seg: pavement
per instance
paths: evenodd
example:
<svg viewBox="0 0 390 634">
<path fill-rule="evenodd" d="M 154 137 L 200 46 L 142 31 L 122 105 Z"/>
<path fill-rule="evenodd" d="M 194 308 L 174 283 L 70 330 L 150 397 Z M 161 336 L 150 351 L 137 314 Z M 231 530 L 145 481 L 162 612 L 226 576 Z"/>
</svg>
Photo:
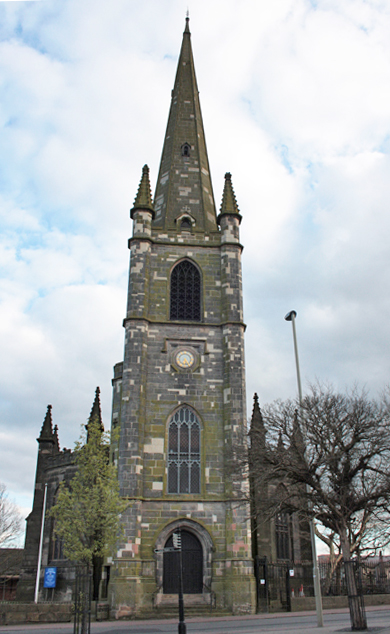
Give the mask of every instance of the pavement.
<svg viewBox="0 0 390 634">
<path fill-rule="evenodd" d="M 186 619 L 186 628 L 187 634 L 309 634 L 329 634 L 351 632 L 349 613 L 348 609 L 336 609 L 332 610 L 324 610 L 324 624 L 323 628 L 318 628 L 316 614 L 311 611 L 306 612 L 216 617 L 202 617 Z M 169 619 L 167 620 L 122 621 L 99 622 L 91 624 L 91 634 L 176 634 L 178 630 L 178 619 Z M 65 624 L 49 624 L 0 626 L 0 633 L 19 634 L 73 634 L 73 623 Z M 366 631 L 370 634 L 390 634 L 390 611 L 389 606 L 374 606 L 366 608 L 368 627 Z"/>
</svg>

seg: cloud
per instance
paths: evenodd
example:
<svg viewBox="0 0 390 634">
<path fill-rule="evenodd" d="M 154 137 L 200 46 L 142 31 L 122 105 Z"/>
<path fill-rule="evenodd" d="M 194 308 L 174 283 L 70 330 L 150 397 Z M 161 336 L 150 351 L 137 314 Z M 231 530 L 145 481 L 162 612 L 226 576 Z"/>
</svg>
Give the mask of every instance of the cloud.
<svg viewBox="0 0 390 634">
<path fill-rule="evenodd" d="M 283 0 L 266 4 L 251 0 L 199 1 L 190 9 L 194 53 L 216 202 L 221 202 L 224 172 L 231 171 L 241 215 L 247 354 L 248 410 L 255 390 L 263 402 L 296 395 L 296 384 L 291 327 L 283 318 L 290 309 L 297 310 L 298 342 L 304 383 L 317 377 L 343 388 L 357 380 L 375 394 L 389 377 L 388 282 L 390 93 L 389 14 L 381 2 Z M 126 305 L 128 257 L 127 240 L 132 231 L 129 216 L 144 162 L 150 165 L 152 182 L 156 180 L 186 9 L 182 0 L 143 3 L 51 0 L 40 2 L 0 4 L 0 126 L 3 151 L 0 156 L 0 352 L 3 363 L 0 368 L 0 464 L 4 465 L 0 478 L 23 507 L 28 506 L 33 486 L 37 438 L 48 403 L 52 403 L 54 422 L 59 425 L 61 445 L 72 446 L 90 412 L 96 385 L 100 385 L 105 425 L 110 424 L 111 370 L 123 353 L 122 321 Z"/>
</svg>

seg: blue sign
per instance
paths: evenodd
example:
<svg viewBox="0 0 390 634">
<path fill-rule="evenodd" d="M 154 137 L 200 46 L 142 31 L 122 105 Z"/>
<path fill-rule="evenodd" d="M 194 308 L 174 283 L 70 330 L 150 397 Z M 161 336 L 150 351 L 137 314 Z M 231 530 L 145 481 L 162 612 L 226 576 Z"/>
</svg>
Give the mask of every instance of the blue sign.
<svg viewBox="0 0 390 634">
<path fill-rule="evenodd" d="M 47 567 L 45 568 L 44 579 L 44 588 L 55 588 L 56 586 L 57 571 L 57 567 Z"/>
</svg>

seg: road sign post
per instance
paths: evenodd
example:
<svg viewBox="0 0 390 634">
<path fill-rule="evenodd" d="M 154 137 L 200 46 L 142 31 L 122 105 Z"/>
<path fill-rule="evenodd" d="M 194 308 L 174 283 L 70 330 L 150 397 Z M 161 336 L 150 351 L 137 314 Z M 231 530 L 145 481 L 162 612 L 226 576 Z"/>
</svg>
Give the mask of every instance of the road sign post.
<svg viewBox="0 0 390 634">
<path fill-rule="evenodd" d="M 186 634 L 186 627 L 184 613 L 183 579 L 182 552 L 181 533 L 180 528 L 178 533 L 173 533 L 172 537 L 175 550 L 177 550 L 179 555 L 179 591 L 178 595 L 179 611 L 179 615 L 178 634 Z"/>
<path fill-rule="evenodd" d="M 183 579 L 182 553 L 181 534 L 180 530 L 172 534 L 173 547 L 167 547 L 160 549 L 154 549 L 154 553 L 177 552 L 179 556 L 179 590 L 178 595 L 179 615 L 178 634 L 186 634 L 186 627 L 184 613 Z"/>
</svg>

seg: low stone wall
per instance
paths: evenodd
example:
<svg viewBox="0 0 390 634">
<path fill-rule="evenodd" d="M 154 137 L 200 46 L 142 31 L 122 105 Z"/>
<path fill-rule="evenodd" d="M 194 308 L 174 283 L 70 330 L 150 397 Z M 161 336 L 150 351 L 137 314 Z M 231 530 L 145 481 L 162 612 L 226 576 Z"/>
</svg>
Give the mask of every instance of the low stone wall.
<svg viewBox="0 0 390 634">
<path fill-rule="evenodd" d="M 45 623 L 68 622 L 72 620 L 72 603 L 38 603 L 0 602 L 0 625 L 6 625 L 28 623 Z"/>
<path fill-rule="evenodd" d="M 315 597 L 299 597 L 291 599 L 291 608 L 293 612 L 305 611 L 310 610 L 315 610 Z M 348 596 L 323 596 L 322 601 L 323 609 L 348 608 Z M 364 595 L 364 605 L 367 606 L 386 605 L 390 605 L 390 595 L 385 594 L 383 595 Z"/>
<path fill-rule="evenodd" d="M 98 602 L 97 607 L 95 601 L 92 601 L 91 610 L 91 621 L 104 621 L 109 620 L 110 616 L 110 611 L 108 602 Z"/>
<path fill-rule="evenodd" d="M 73 603 L 69 602 L 65 603 L 27 603 L 13 602 L 0 602 L 0 625 L 7 625 L 25 623 L 47 623 L 70 622 L 73 618 Z M 97 606 L 92 601 L 91 610 L 91 621 L 104 621 L 109 619 L 109 607 L 107 602 L 99 602 Z"/>
</svg>

